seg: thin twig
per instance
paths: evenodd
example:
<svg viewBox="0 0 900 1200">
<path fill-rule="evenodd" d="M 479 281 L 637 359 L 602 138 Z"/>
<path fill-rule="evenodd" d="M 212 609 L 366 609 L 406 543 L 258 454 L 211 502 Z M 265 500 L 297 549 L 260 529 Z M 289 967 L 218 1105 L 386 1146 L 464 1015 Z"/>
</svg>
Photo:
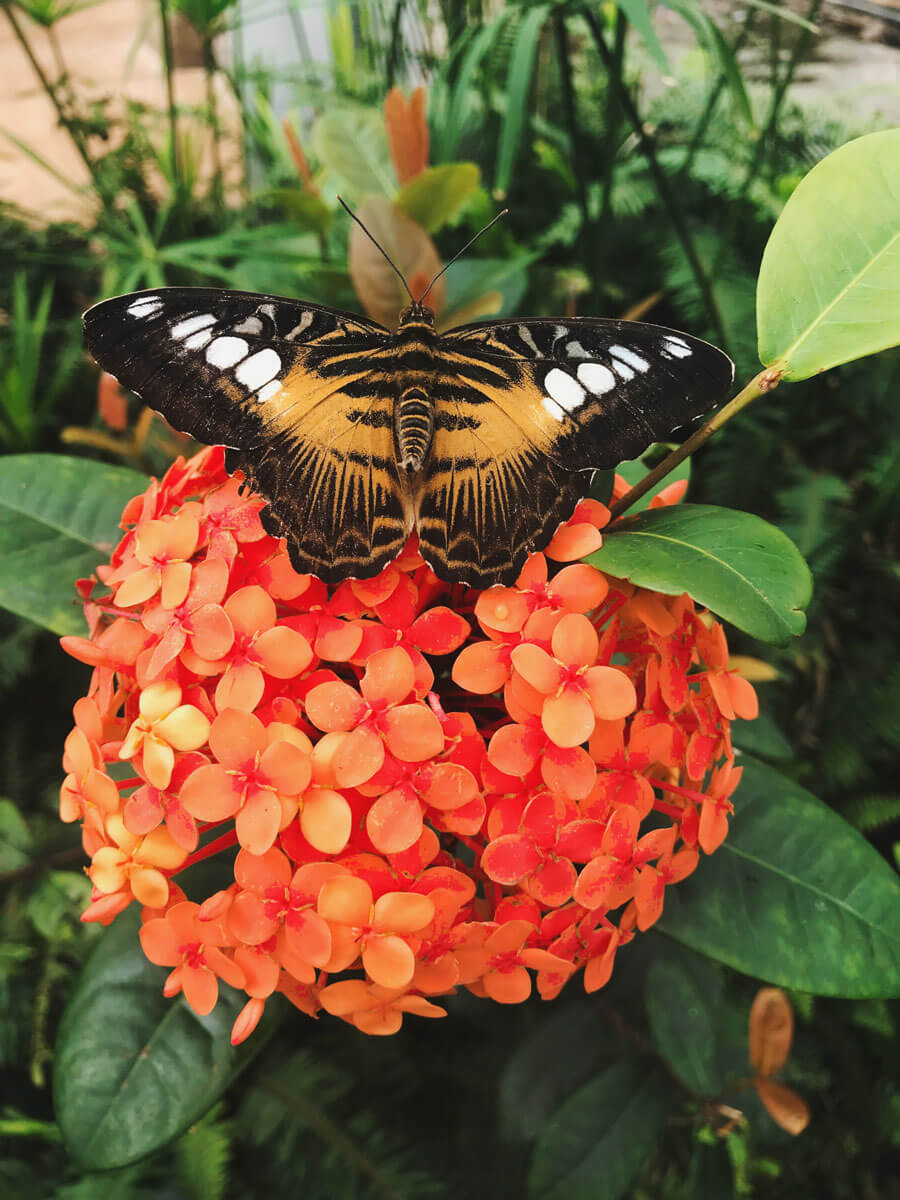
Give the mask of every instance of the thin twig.
<svg viewBox="0 0 900 1200">
<path fill-rule="evenodd" d="M 620 516 L 711 437 L 719 429 L 756 398 L 772 390 L 780 381 L 782 372 L 767 368 L 754 377 L 742 390 L 678 448 L 670 454 L 609 509 L 613 519 Z"/>
<path fill-rule="evenodd" d="M 42 859 L 36 859 L 22 866 L 0 874 L 0 888 L 12 885 L 46 871 L 71 864 L 86 856 L 81 845 L 58 851 Z"/>
</svg>

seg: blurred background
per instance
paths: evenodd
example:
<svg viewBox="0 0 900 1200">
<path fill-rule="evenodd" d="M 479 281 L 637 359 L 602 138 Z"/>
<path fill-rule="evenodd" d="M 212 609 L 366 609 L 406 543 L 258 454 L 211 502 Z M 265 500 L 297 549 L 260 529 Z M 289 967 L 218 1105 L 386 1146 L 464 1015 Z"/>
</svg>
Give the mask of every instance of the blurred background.
<svg viewBox="0 0 900 1200">
<path fill-rule="evenodd" d="M 441 327 L 502 314 L 627 316 L 685 329 L 728 349 L 741 384 L 756 373 L 755 278 L 768 233 L 794 186 L 817 161 L 852 137 L 900 123 L 900 9 L 894 0 L 731 4 L 716 0 L 527 3 L 495 0 L 4 0 L 0 17 L 0 453 L 69 452 L 159 472 L 188 444 L 101 374 L 80 348 L 80 312 L 105 295 L 180 283 L 262 291 L 363 311 L 390 325 L 402 302 L 397 282 L 375 257 L 348 254 L 349 221 L 335 200 L 342 193 L 413 281 L 429 276 L 504 205 L 511 211 L 449 272 L 435 296 Z M 75 827 L 58 824 L 59 754 L 88 671 L 62 656 L 54 637 L 19 617 L 0 614 L 0 1194 L 30 1198 L 284 1196 L 519 1196 L 532 1141 L 548 1116 L 622 1036 L 641 1039 L 643 979 L 663 939 L 651 932 L 621 957 L 614 982 L 589 1009 L 583 994 L 501 1011 L 462 996 L 448 1021 L 382 1041 L 295 1015 L 205 1122 L 148 1161 L 102 1177 L 81 1176 L 58 1142 L 49 1085 L 58 1016 L 95 935 L 77 920 L 89 893 Z M 763 713 L 741 741 L 835 807 L 893 861 L 900 845 L 900 715 L 898 518 L 900 353 L 893 351 L 777 391 L 726 428 L 694 461 L 690 499 L 751 510 L 782 526 L 809 559 L 816 581 L 808 634 L 780 651 L 733 638 L 760 693 Z M 900 1197 L 900 1119 L 895 1005 L 792 996 L 799 1026 L 787 1080 L 810 1101 L 813 1122 L 797 1140 L 777 1128 L 753 1097 L 734 1101 L 749 1119 L 729 1131 L 689 1102 L 629 1194 L 639 1200 L 732 1196 Z M 740 1060 L 755 982 L 730 974 L 720 1000 Z M 588 1018 L 598 1005 L 608 1018 L 598 1031 Z"/>
</svg>

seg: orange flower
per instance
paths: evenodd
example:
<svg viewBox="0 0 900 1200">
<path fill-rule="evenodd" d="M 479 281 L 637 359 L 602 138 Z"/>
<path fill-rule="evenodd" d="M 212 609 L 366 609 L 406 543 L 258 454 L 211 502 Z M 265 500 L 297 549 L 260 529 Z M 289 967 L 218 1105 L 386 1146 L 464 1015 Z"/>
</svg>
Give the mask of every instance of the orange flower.
<svg viewBox="0 0 900 1200">
<path fill-rule="evenodd" d="M 145 923 L 140 932 L 141 943 L 148 958 L 158 965 L 174 967 L 164 986 L 165 995 L 172 996 L 183 990 L 187 1002 L 199 1016 L 207 1015 L 215 1006 L 218 996 L 218 978 L 235 987 L 245 987 L 245 975 L 242 969 L 221 950 L 227 939 L 223 932 L 213 924 L 201 922 L 198 917 L 198 905 L 186 901 L 172 906 L 163 917 L 152 919 Z"/>
<path fill-rule="evenodd" d="M 60 818 L 80 822 L 93 890 L 83 920 L 107 924 L 136 900 L 144 906 L 142 942 L 151 960 L 172 967 L 165 994 L 182 990 L 198 1014 L 211 1011 L 222 978 L 247 998 L 231 1029 L 235 1045 L 252 1034 L 275 991 L 311 1017 L 325 1010 L 375 1035 L 397 1032 L 404 1015 L 444 1016 L 430 999 L 460 988 L 501 1003 L 520 1003 L 531 994 L 533 970 L 540 997 L 551 1000 L 577 974 L 588 992 L 609 981 L 617 952 L 661 916 L 666 894 L 726 837 L 740 770 L 734 766 L 730 721 L 756 712 L 753 687 L 730 670 L 724 631 L 685 596 L 667 597 L 607 576 L 576 558 L 598 547 L 610 512 L 596 501 L 584 501 L 543 552 L 529 557 L 514 586 L 477 590 L 442 584 L 420 558 L 414 536 L 398 559 L 378 575 L 332 587 L 292 569 L 283 543 L 265 533 L 258 516 L 263 502 L 226 473 L 220 447 L 179 462 L 125 507 L 122 540 L 98 575 L 114 592 L 94 599 L 92 580 L 78 582 L 90 636 L 62 639 L 65 649 L 92 670 L 64 749 Z M 181 871 L 219 852 L 233 855 L 233 877 L 214 895 L 187 898 L 175 880 Z M 132 778 L 115 772 L 124 760 L 134 764 Z"/>
</svg>

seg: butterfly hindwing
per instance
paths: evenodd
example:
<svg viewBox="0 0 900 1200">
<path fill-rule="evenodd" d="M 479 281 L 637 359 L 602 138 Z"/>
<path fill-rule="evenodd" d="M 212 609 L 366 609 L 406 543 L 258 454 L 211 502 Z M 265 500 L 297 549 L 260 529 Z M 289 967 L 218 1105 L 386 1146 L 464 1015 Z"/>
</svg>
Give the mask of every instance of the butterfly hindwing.
<svg viewBox="0 0 900 1200">
<path fill-rule="evenodd" d="M 449 331 L 442 339 L 435 388 L 436 418 L 431 458 L 417 503 L 421 550 L 439 574 L 478 585 L 513 581 L 530 552 L 542 549 L 588 490 L 593 470 L 612 468 L 722 402 L 734 372 L 729 358 L 705 342 L 666 328 L 643 324 L 582 318 L 565 321 L 533 320 L 486 322 Z"/>
<path fill-rule="evenodd" d="M 166 417 L 174 427 L 207 443 L 226 445 L 228 470 L 243 469 L 270 503 L 261 516 L 271 532 L 285 536 L 295 568 L 330 580 L 374 574 L 401 551 L 413 518 L 393 454 L 393 402 L 388 390 L 367 383 L 392 335 L 373 322 L 319 306 L 269 296 L 204 289 L 165 288 L 105 301 L 85 314 L 85 341 L 99 363 Z"/>
</svg>

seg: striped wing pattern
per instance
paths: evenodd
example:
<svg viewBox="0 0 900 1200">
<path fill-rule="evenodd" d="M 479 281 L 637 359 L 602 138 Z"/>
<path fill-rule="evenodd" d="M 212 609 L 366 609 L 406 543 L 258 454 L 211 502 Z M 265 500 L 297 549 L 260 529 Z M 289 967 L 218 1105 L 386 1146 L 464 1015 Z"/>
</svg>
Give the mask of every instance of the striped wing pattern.
<svg viewBox="0 0 900 1200">
<path fill-rule="evenodd" d="M 543 549 L 588 490 L 593 469 L 614 467 L 720 403 L 733 377 L 731 361 L 717 349 L 687 335 L 652 325 L 589 319 L 483 322 L 438 335 L 420 313 L 404 319 L 397 334 L 348 313 L 270 296 L 205 289 L 165 288 L 104 301 L 84 315 L 87 346 L 101 365 L 158 410 L 178 429 L 208 443 L 228 446 L 227 469 L 242 469 L 268 503 L 261 516 L 269 532 L 285 537 L 295 568 L 331 582 L 374 575 L 399 553 L 415 523 L 423 555 L 441 578 L 480 587 L 513 582 L 530 552 Z"/>
<path fill-rule="evenodd" d="M 225 444 L 229 472 L 240 468 L 270 503 L 260 516 L 270 533 L 285 536 L 295 567 L 330 581 L 375 574 L 401 551 L 413 523 L 412 505 L 394 460 L 392 395 L 365 383 L 391 343 L 391 333 L 374 323 L 335 310 L 257 294 L 199 289 L 166 288 L 110 299 L 85 314 L 86 345 L 100 364 L 164 415 L 175 428 L 209 444 Z"/>
<path fill-rule="evenodd" d="M 514 580 L 530 552 L 542 549 L 588 491 L 593 470 L 613 468 L 719 404 L 731 383 L 734 368 L 727 356 L 703 341 L 662 327 L 626 322 L 575 318 L 567 321 L 531 320 L 480 323 L 448 332 L 442 339 L 435 393 L 436 417 L 431 464 L 416 506 L 421 549 L 438 574 L 480 585 Z"/>
</svg>

